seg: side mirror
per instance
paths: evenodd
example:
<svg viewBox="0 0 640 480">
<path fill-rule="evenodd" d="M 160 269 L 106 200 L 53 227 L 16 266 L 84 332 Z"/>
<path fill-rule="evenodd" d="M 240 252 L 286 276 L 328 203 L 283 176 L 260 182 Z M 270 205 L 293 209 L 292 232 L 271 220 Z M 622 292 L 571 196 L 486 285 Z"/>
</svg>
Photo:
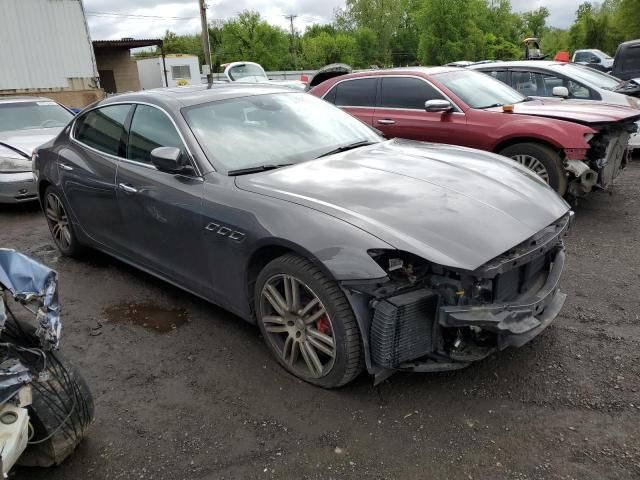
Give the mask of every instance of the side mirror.
<svg viewBox="0 0 640 480">
<path fill-rule="evenodd" d="M 590 63 L 596 63 L 596 64 L 600 63 L 600 59 L 597 57 L 594 56 L 590 58 Z"/>
<path fill-rule="evenodd" d="M 429 100 L 425 102 L 425 110 L 428 112 L 448 112 L 454 109 L 450 101 L 444 100 Z"/>
<path fill-rule="evenodd" d="M 182 153 L 181 150 L 175 147 L 157 147 L 151 151 L 151 163 L 160 171 L 168 173 L 179 173 L 183 171 L 184 167 L 181 162 Z"/>
<path fill-rule="evenodd" d="M 569 91 L 566 87 L 562 86 L 555 86 L 552 91 L 552 95 L 555 96 L 564 98 L 568 98 L 570 95 Z"/>
</svg>

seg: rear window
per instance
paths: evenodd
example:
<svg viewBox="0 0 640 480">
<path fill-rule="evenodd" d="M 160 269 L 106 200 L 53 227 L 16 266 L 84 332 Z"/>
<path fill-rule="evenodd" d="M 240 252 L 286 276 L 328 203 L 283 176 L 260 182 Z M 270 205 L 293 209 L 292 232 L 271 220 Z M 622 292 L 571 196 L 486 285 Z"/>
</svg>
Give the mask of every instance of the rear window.
<svg viewBox="0 0 640 480">
<path fill-rule="evenodd" d="M 398 108 L 424 110 L 426 101 L 445 98 L 435 88 L 423 80 L 415 78 L 405 77 L 382 77 L 380 106 L 384 108 Z"/>
<path fill-rule="evenodd" d="M 344 81 L 340 83 L 335 87 L 336 91 L 335 96 L 335 105 L 340 106 L 350 106 L 371 107 L 375 107 L 377 78 L 363 78 Z"/>
</svg>

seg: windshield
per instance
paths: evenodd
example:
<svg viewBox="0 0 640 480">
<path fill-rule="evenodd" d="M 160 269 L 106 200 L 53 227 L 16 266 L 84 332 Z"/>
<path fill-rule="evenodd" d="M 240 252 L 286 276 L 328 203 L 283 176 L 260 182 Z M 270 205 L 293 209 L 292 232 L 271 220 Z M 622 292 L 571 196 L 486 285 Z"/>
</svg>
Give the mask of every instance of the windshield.
<svg viewBox="0 0 640 480">
<path fill-rule="evenodd" d="M 259 77 L 266 77 L 265 73 L 260 66 L 253 64 L 243 64 L 231 67 L 227 72 L 232 81 L 236 81 L 246 77 L 258 76 Z"/>
<path fill-rule="evenodd" d="M 610 90 L 614 90 L 621 82 L 621 80 L 611 75 L 602 72 L 595 69 L 580 65 L 574 64 L 562 64 L 553 66 L 559 72 L 573 79 L 580 80 L 594 87 Z"/>
<path fill-rule="evenodd" d="M 601 56 L 606 59 L 612 59 L 612 57 L 604 52 L 600 50 L 596 49 L 593 50 L 593 51 L 598 53 Z"/>
<path fill-rule="evenodd" d="M 63 107 L 52 101 L 35 101 L 30 102 L 0 103 L 0 132 L 20 130 L 61 127 L 65 126 L 74 116 Z"/>
<path fill-rule="evenodd" d="M 482 73 L 466 70 L 456 71 L 438 74 L 433 77 L 440 82 L 468 105 L 473 108 L 479 109 L 512 104 L 522 102 L 528 99 L 507 85 L 489 76 Z"/>
<path fill-rule="evenodd" d="M 222 163 L 227 170 L 235 170 L 265 165 L 280 165 L 297 163 L 313 159 L 332 150 L 358 142 L 378 142 L 382 140 L 372 129 L 355 118 L 326 102 L 308 94 L 293 92 L 248 96 L 198 105 L 182 110 L 185 118 L 208 157 Z"/>
</svg>

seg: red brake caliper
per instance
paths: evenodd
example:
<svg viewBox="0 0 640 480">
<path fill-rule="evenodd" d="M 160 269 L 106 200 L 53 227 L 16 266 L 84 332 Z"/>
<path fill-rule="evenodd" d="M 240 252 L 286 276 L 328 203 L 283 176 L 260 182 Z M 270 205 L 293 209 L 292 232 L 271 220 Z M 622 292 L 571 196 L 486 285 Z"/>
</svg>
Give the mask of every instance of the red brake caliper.
<svg viewBox="0 0 640 480">
<path fill-rule="evenodd" d="M 331 329 L 331 325 L 327 316 L 325 315 L 321 317 L 316 321 L 316 328 L 319 332 L 327 335 L 331 335 L 332 334 Z"/>
</svg>

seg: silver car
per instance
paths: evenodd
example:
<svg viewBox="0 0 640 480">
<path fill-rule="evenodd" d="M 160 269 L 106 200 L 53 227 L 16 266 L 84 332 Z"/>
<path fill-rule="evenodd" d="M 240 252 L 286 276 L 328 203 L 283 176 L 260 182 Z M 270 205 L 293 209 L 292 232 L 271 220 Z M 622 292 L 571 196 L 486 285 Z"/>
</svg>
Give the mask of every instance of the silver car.
<svg viewBox="0 0 640 480">
<path fill-rule="evenodd" d="M 572 63 L 549 61 L 515 61 L 513 62 L 499 62 L 487 64 L 473 65 L 467 68 L 484 72 L 509 85 L 524 95 L 532 97 L 553 97 L 600 101 L 611 104 L 622 105 L 640 108 L 640 99 L 630 95 L 637 95 L 638 86 L 589 67 Z M 640 148 L 640 133 L 637 132 L 630 137 L 629 146 L 634 149 Z"/>
<path fill-rule="evenodd" d="M 31 157 L 34 149 L 57 136 L 64 126 L 73 118 L 73 114 L 69 110 L 48 98 L 36 97 L 8 97 L 0 100 L 0 203 L 16 203 L 37 200 L 37 191 L 32 172 Z"/>
</svg>

